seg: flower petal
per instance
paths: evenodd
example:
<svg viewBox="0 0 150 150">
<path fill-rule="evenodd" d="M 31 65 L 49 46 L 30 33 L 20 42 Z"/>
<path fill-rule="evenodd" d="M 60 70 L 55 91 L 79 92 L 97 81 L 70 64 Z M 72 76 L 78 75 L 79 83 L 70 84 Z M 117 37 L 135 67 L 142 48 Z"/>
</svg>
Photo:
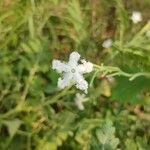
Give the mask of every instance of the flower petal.
<svg viewBox="0 0 150 150">
<path fill-rule="evenodd" d="M 58 85 L 57 83 L 58 87 L 58 88 L 63 89 L 67 86 L 69 86 L 71 81 L 72 81 L 72 74 L 70 73 L 64 73 L 64 74 L 63 78 L 59 78 L 58 81 Z"/>
<path fill-rule="evenodd" d="M 70 55 L 68 64 L 71 66 L 77 66 L 78 62 L 80 58 L 80 54 L 77 52 L 72 52 Z"/>
<path fill-rule="evenodd" d="M 82 63 L 84 63 L 77 66 L 78 70 L 81 74 L 86 73 L 88 73 L 92 71 L 93 69 L 93 64 L 89 62 L 84 61 L 86 60 L 81 60 Z"/>
<path fill-rule="evenodd" d="M 85 80 L 81 74 L 77 73 L 75 75 L 74 73 L 73 79 L 76 83 L 76 88 L 82 90 L 86 93 L 87 93 L 88 85 L 87 81 Z"/>
<path fill-rule="evenodd" d="M 67 72 L 68 68 L 67 64 L 60 62 L 62 61 L 56 60 L 54 59 L 52 62 L 52 69 L 56 69 L 58 73 L 62 73 L 63 71 L 66 72 Z"/>
</svg>

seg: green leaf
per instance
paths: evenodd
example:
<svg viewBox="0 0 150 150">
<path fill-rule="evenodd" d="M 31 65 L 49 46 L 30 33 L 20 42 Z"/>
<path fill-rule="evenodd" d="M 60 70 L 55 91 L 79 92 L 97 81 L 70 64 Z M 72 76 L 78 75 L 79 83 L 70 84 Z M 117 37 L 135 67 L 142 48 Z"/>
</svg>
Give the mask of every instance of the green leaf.
<svg viewBox="0 0 150 150">
<path fill-rule="evenodd" d="M 14 119 L 16 120 L 8 120 L 3 122 L 7 127 L 9 134 L 11 138 L 15 135 L 20 126 L 22 122 L 18 119 Z"/>
<path fill-rule="evenodd" d="M 46 91 L 44 92 L 48 94 L 52 94 L 57 91 L 58 91 L 58 87 L 57 89 L 56 85 L 52 85 L 50 84 L 46 86 L 44 91 Z"/>
<path fill-rule="evenodd" d="M 115 137 L 115 128 L 110 120 L 106 120 L 106 123 L 104 125 L 103 124 L 101 128 L 96 129 L 96 134 L 95 132 L 97 140 L 97 144 L 96 144 L 98 147 L 103 149 L 103 148 L 107 150 L 116 150 L 118 146 L 119 142 L 119 139 Z"/>
<path fill-rule="evenodd" d="M 112 90 L 112 99 L 117 100 L 122 102 L 126 102 L 137 103 L 143 104 L 147 101 L 144 100 L 144 94 L 142 94 L 146 91 L 149 91 L 150 89 L 150 79 L 149 79 L 142 77 L 136 79 L 132 81 L 129 81 L 129 79 L 125 77 L 117 77 L 116 80 L 116 84 Z"/>
<path fill-rule="evenodd" d="M 125 144 L 126 150 L 132 150 L 130 149 L 134 150 L 137 150 L 137 147 L 135 142 L 133 141 L 135 140 L 127 139 L 125 142 Z"/>
</svg>

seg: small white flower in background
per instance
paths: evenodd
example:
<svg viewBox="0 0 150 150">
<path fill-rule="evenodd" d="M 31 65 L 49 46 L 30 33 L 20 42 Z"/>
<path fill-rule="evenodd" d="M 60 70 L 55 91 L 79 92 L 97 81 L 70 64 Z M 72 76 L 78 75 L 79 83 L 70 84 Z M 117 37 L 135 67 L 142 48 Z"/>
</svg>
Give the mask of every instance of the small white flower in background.
<svg viewBox="0 0 150 150">
<path fill-rule="evenodd" d="M 137 11 L 133 11 L 132 13 L 131 20 L 132 20 L 134 24 L 138 23 L 142 21 L 142 16 L 141 12 Z"/>
<path fill-rule="evenodd" d="M 67 63 L 59 61 L 60 60 L 53 60 L 52 64 L 52 68 L 57 70 L 58 73 L 63 73 L 63 77 L 58 79 L 58 88 L 62 89 L 68 86 L 72 83 L 74 83 L 76 87 L 77 88 L 84 91 L 86 93 L 87 93 L 88 85 L 87 81 L 84 79 L 83 75 L 84 73 L 88 73 L 92 71 L 93 69 L 93 64 L 84 60 L 81 60 L 81 64 L 78 63 L 78 62 L 80 58 L 80 54 L 77 52 L 73 52 L 70 54 L 69 61 Z"/>
<path fill-rule="evenodd" d="M 146 33 L 146 37 L 149 37 L 150 39 L 150 31 L 149 29 Z"/>
<path fill-rule="evenodd" d="M 102 47 L 106 48 L 110 48 L 112 45 L 112 39 L 107 39 L 102 43 Z"/>
<path fill-rule="evenodd" d="M 86 101 L 85 98 L 86 100 L 85 95 L 86 94 L 81 94 L 77 93 L 75 99 L 75 104 L 78 108 L 80 110 L 84 110 L 84 107 L 83 102 Z"/>
<path fill-rule="evenodd" d="M 110 76 L 106 76 L 108 81 L 111 83 L 114 83 L 115 79 L 114 77 Z"/>
</svg>

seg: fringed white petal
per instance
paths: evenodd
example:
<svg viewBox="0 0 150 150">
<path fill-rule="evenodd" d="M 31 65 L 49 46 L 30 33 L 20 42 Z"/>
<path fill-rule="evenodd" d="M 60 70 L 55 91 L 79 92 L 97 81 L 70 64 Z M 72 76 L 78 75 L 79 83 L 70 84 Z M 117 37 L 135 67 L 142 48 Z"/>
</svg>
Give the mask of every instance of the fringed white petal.
<svg viewBox="0 0 150 150">
<path fill-rule="evenodd" d="M 93 68 L 93 64 L 89 62 L 84 61 L 86 60 L 81 60 L 81 61 L 83 64 L 78 65 L 78 70 L 81 74 L 85 73 L 89 73 L 92 72 Z"/>
<path fill-rule="evenodd" d="M 77 52 L 72 52 L 70 55 L 68 64 L 71 66 L 77 66 L 78 64 L 78 62 L 80 58 L 80 54 Z"/>
<path fill-rule="evenodd" d="M 67 64 L 60 62 L 62 61 L 56 60 L 54 59 L 52 62 L 52 69 L 56 69 L 58 73 L 62 73 L 63 71 L 66 72 L 67 72 L 68 69 Z"/>
<path fill-rule="evenodd" d="M 81 90 L 85 92 L 87 95 L 88 84 L 86 80 L 85 80 L 81 74 L 77 73 L 73 76 L 73 78 L 76 84 L 76 88 Z"/>
<path fill-rule="evenodd" d="M 64 78 L 59 78 L 58 81 L 58 88 L 63 89 L 67 86 L 69 86 L 71 81 L 72 81 L 72 74 L 68 73 L 65 73 L 63 77 Z"/>
</svg>

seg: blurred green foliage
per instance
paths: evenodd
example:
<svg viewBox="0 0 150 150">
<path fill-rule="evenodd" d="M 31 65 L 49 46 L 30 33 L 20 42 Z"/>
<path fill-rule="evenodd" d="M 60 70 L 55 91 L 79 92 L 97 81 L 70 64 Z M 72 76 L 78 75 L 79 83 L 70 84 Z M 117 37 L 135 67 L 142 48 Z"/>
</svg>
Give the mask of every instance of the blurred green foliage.
<svg viewBox="0 0 150 150">
<path fill-rule="evenodd" d="M 150 146 L 150 78 L 140 77 L 132 81 L 122 77 L 115 77 L 112 82 L 106 77 L 103 78 L 99 72 L 87 76 L 87 80 L 92 83 L 89 89 L 88 100 L 85 104 L 85 110 L 81 111 L 75 106 L 74 101 L 75 95 L 78 91 L 71 86 L 61 91 L 57 90 L 57 80 L 59 75 L 51 68 L 51 63 L 52 59 L 57 58 L 66 60 L 72 50 L 76 50 L 90 61 L 96 64 L 103 63 L 107 65 L 116 66 L 128 72 L 150 72 L 150 39 L 144 35 L 150 28 L 149 17 L 150 0 L 145 0 L 141 1 L 135 0 L 75 0 L 1 0 L 0 3 L 0 150 L 42 150 L 96 150 L 100 149 L 105 150 L 125 150 L 148 150 Z M 134 10 L 142 11 L 143 21 L 135 26 L 129 18 Z M 105 49 L 101 46 L 103 41 L 108 38 L 113 38 L 113 44 L 111 49 Z"/>
</svg>

